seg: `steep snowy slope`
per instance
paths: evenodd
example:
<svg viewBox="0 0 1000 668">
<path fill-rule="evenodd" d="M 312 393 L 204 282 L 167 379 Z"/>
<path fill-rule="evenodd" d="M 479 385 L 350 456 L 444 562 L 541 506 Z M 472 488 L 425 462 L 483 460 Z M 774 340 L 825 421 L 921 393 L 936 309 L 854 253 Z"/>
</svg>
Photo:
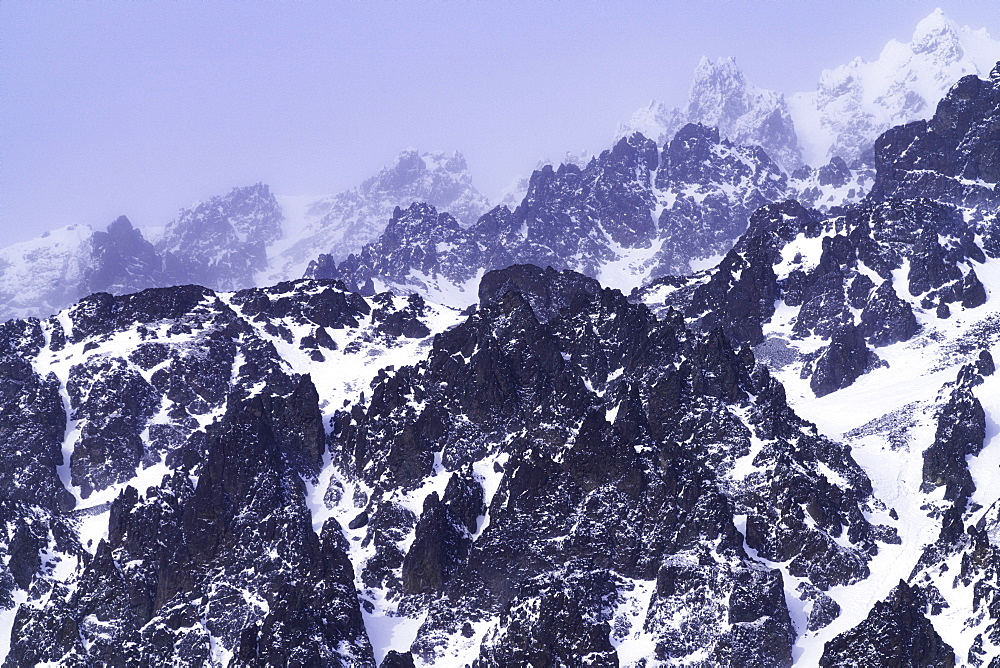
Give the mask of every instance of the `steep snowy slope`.
<svg viewBox="0 0 1000 668">
<path fill-rule="evenodd" d="M 877 141 L 877 179 L 871 195 L 862 204 L 826 218 L 793 202 L 770 205 L 756 212 L 747 233 L 717 268 L 686 279 L 667 280 L 636 295 L 665 313 L 670 306 L 681 309 L 699 328 L 724 330 L 731 340 L 748 343 L 787 389 L 788 402 L 826 434 L 845 441 L 874 484 L 875 496 L 891 510 L 902 542 L 877 556 L 864 586 L 832 588 L 828 593 L 844 613 L 824 630 L 799 636 L 800 662 L 809 665 L 884 665 L 891 656 L 915 665 L 948 665 L 952 648 L 961 664 L 983 666 L 998 655 L 997 596 L 998 546 L 996 536 L 1000 446 L 995 427 L 1000 411 L 995 399 L 994 355 L 1000 354 L 1000 264 L 996 242 L 1000 173 L 991 150 L 1000 127 L 1000 64 L 986 81 L 967 76 L 952 89 L 931 120 L 892 130 Z"/>
</svg>

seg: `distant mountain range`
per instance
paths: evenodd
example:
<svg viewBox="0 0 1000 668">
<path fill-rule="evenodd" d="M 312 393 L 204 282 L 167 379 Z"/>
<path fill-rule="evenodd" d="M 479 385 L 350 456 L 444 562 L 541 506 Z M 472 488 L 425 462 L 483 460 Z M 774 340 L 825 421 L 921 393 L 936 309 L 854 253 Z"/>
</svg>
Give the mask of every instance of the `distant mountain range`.
<svg viewBox="0 0 1000 668">
<path fill-rule="evenodd" d="M 739 144 L 758 144 L 789 174 L 804 163 L 818 168 L 837 156 L 849 164 L 859 160 L 870 161 L 875 139 L 891 127 L 932 116 L 936 105 L 955 81 L 966 75 L 986 76 L 1000 57 L 1000 42 L 992 38 L 986 30 L 958 26 L 938 9 L 918 23 L 909 44 L 891 40 L 873 62 L 857 58 L 838 68 L 822 71 L 815 91 L 788 94 L 762 89 L 749 82 L 733 58 L 703 59 L 696 68 L 686 107 L 674 109 L 654 100 L 617 130 L 620 138 L 638 131 L 662 144 L 684 124 L 693 122 L 718 127 L 722 135 Z"/>
<path fill-rule="evenodd" d="M 892 125 L 929 117 L 950 84 L 965 74 L 984 75 L 1000 56 L 1000 45 L 983 30 L 961 29 L 937 10 L 919 23 L 909 44 L 890 42 L 874 62 L 857 60 L 821 75 L 817 91 L 786 96 L 750 84 L 731 58 L 699 63 L 686 107 L 674 110 L 654 102 L 619 129 L 619 139 L 608 156 L 567 156 L 563 163 L 515 180 L 498 202 L 509 211 L 495 210 L 474 185 L 463 156 L 406 150 L 390 165 L 355 188 L 324 198 L 278 197 L 264 184 L 237 189 L 188 208 L 151 239 L 122 217 L 101 233 L 79 224 L 0 250 L 0 318 L 46 315 L 96 290 L 119 294 L 146 287 L 190 282 L 227 291 L 301 277 L 312 264 L 311 275 L 344 275 L 361 287 L 369 280 L 459 303 L 471 303 L 476 274 L 515 260 L 573 268 L 627 290 L 664 274 L 683 274 L 725 252 L 745 228 L 750 214 L 764 202 L 790 197 L 822 211 L 860 201 L 874 182 L 874 139 Z M 415 273 L 384 269 L 400 259 L 389 260 L 393 238 L 380 239 L 398 206 L 403 211 L 418 201 L 452 217 L 455 226 L 437 231 L 441 267 L 425 256 L 412 261 Z M 633 182 L 628 214 L 648 218 L 637 235 L 618 236 L 618 208 L 601 200 L 614 179 Z M 623 171 L 630 160 L 637 177 Z"/>
<path fill-rule="evenodd" d="M 331 258 L 312 267 L 341 274 L 236 290 L 182 284 L 117 295 L 97 291 L 52 316 L 0 323 L 0 636 L 5 668 L 41 665 L 335 666 L 348 668 L 563 666 L 689 667 L 894 666 L 995 668 L 1000 660 L 1000 376 L 1000 151 L 1000 61 L 988 76 L 959 78 L 927 119 L 891 128 L 874 140 L 872 182 L 861 199 L 822 211 L 787 197 L 795 181 L 842 189 L 856 174 L 841 160 L 791 179 L 759 147 L 733 144 L 708 125 L 686 124 L 663 146 L 635 132 L 584 164 L 536 170 L 518 207 L 497 206 L 469 226 L 424 202 L 396 208 L 379 237 L 339 263 Z M 91 264 L 73 270 L 84 284 L 124 290 L 181 265 L 221 282 L 258 270 L 286 221 L 276 198 L 258 184 L 188 209 L 153 243 L 123 219 L 79 242 L 67 229 L 51 259 L 87 246 Z M 451 285 L 464 310 L 385 290 Z M 656 276 L 693 255 L 688 247 L 719 255 L 683 276 Z M 581 272 L 645 285 L 626 295 Z M 517 264 L 522 257 L 574 268 Z"/>
</svg>

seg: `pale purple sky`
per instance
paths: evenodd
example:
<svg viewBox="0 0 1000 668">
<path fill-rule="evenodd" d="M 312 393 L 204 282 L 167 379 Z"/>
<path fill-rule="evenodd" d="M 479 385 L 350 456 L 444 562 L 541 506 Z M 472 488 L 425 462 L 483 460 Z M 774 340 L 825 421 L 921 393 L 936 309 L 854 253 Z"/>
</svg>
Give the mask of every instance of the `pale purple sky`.
<svg viewBox="0 0 1000 668">
<path fill-rule="evenodd" d="M 479 188 L 490 197 L 542 158 L 608 147 L 617 125 L 652 98 L 682 104 L 698 58 L 732 55 L 755 84 L 787 93 L 814 88 L 820 71 L 859 56 L 874 58 L 888 39 L 908 40 L 916 23 L 939 4 L 954 21 L 1000 33 L 1000 12 L 995 1 L 658 2 L 368 2 L 94 1 L 2 0 L 0 16 L 0 247 L 52 228 L 79 222 L 101 229 L 122 212 L 141 227 L 164 225 L 183 207 L 238 186 L 263 180 L 279 194 L 328 194 L 350 187 L 392 161 L 401 149 L 463 151 Z"/>
</svg>

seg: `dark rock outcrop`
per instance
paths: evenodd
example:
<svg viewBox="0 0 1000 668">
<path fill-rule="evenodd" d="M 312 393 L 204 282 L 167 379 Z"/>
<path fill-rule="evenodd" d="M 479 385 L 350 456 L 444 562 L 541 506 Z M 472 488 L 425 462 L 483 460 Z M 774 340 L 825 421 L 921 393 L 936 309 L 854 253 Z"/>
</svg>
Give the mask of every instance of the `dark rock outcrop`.
<svg viewBox="0 0 1000 668">
<path fill-rule="evenodd" d="M 877 347 L 908 340 L 918 331 L 919 327 L 910 304 L 899 298 L 890 281 L 884 281 L 873 293 L 861 313 L 859 331 L 871 344 Z"/>
<path fill-rule="evenodd" d="M 876 604 L 863 623 L 826 643 L 820 665 L 826 667 L 862 666 L 867 667 L 885 666 L 950 668 L 956 665 L 954 652 L 941 638 L 924 614 L 926 603 L 921 591 L 901 581 L 887 598 Z"/>
<path fill-rule="evenodd" d="M 846 324 L 834 331 L 830 339 L 830 343 L 820 354 L 814 363 L 810 380 L 810 387 L 816 396 L 820 397 L 850 385 L 858 378 L 877 364 L 877 358 L 867 347 L 862 332 L 852 324 Z"/>
</svg>

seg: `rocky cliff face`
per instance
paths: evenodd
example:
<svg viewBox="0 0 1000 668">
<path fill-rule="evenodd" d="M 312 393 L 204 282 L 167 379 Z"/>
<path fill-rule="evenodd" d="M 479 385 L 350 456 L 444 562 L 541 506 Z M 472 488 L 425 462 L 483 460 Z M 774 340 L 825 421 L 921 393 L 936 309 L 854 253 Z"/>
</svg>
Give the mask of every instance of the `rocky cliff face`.
<svg viewBox="0 0 1000 668">
<path fill-rule="evenodd" d="M 121 295 L 165 284 L 169 278 L 164 274 L 163 260 L 150 242 L 145 239 L 140 231 L 134 228 L 126 216 L 121 216 L 109 225 L 106 232 L 96 231 L 91 238 L 91 261 L 85 272 L 80 289 L 82 296 L 102 291 Z"/>
<path fill-rule="evenodd" d="M 18 445 L 4 452 L 6 471 L 24 471 L 5 480 L 5 534 L 11 555 L 0 574 L 12 642 L 5 665 L 151 661 L 243 665 L 271 664 L 372 665 L 393 649 L 395 661 L 477 660 L 483 665 L 510 665 L 590 655 L 614 663 L 628 646 L 664 660 L 704 656 L 723 664 L 789 665 L 797 631 L 786 600 L 786 577 L 766 564 L 782 561 L 802 584 L 794 615 L 814 609 L 817 628 L 837 616 L 822 591 L 867 578 L 871 558 L 894 539 L 894 530 L 867 520 L 872 485 L 845 448 L 819 435 L 787 407 L 782 390 L 748 350 L 735 351 L 721 334 L 697 335 L 676 317 L 664 321 L 582 274 L 517 266 L 484 276 L 477 311 L 463 319 L 415 298 L 361 297 L 329 282 L 305 281 L 221 296 L 202 287 L 155 289 L 124 297 L 96 294 L 53 319 L 9 322 L 4 331 L 7 407 L 1 426 Z M 379 620 L 412 625 L 417 635 L 402 644 L 378 633 Z"/>
<path fill-rule="evenodd" d="M 1000 176 L 991 171 L 992 154 L 979 148 L 983 142 L 990 143 L 997 130 L 998 80 L 969 77 L 958 83 L 941 103 L 934 119 L 898 128 L 881 137 L 873 191 L 859 204 L 822 214 L 791 200 L 760 207 L 751 218 L 749 229 L 719 265 L 701 277 L 684 280 L 665 279 L 639 293 L 649 303 L 676 305 L 707 329 L 721 327 L 734 342 L 773 347 L 791 344 L 800 354 L 800 372 L 818 396 L 843 388 L 881 364 L 874 350 L 912 338 L 922 327 L 913 313 L 924 313 L 923 327 L 951 317 L 954 310 L 976 309 L 987 301 L 987 293 L 976 269 L 996 253 L 991 241 L 999 205 L 994 191 Z"/>
<path fill-rule="evenodd" d="M 693 654 L 727 665 L 788 665 L 794 630 L 784 604 L 782 576 L 750 558 L 751 553 L 791 564 L 792 572 L 821 589 L 862 580 L 880 541 L 893 540 L 890 528 L 871 526 L 861 512 L 870 484 L 845 451 L 814 433 L 789 410 L 778 387 L 746 350 L 739 355 L 718 335 L 701 338 L 688 333 L 679 320 L 657 322 L 646 309 L 578 274 L 517 266 L 483 277 L 478 312 L 438 338 L 426 361 L 389 377 L 375 387 L 371 404 L 336 417 L 330 448 L 341 455 L 347 479 L 372 491 L 354 528 L 360 542 L 374 547 L 360 573 L 367 588 L 402 595 L 396 611 L 415 617 L 428 610 L 411 648 L 423 662 L 446 661 L 457 652 L 491 666 L 545 661 L 544 657 L 594 655 L 611 662 L 616 644 L 639 643 L 659 660 L 690 661 Z M 809 514 L 776 515 L 777 509 L 809 506 Z M 819 471 L 834 467 L 843 483 L 834 485 Z M 478 609 L 475 621 L 458 611 Z"/>
<path fill-rule="evenodd" d="M 841 433 L 873 479 L 876 496 L 892 501 L 892 511 L 903 523 L 897 569 L 873 566 L 869 584 L 878 594 L 863 611 L 853 600 L 834 597 L 842 615 L 854 617 L 852 625 L 841 627 L 836 620 L 817 634 L 825 649 L 801 640 L 802 662 L 826 665 L 988 665 L 996 653 L 994 603 L 996 564 L 989 532 L 996 522 L 996 444 L 986 428 L 987 416 L 1000 409 L 989 397 L 995 382 L 993 356 L 997 346 L 992 235 L 997 208 L 995 176 L 968 178 L 962 172 L 989 174 L 989 152 L 974 148 L 996 131 L 996 81 L 964 78 L 941 103 L 934 118 L 890 131 L 880 141 L 874 188 L 862 203 L 823 214 L 792 201 L 765 206 L 755 213 L 746 234 L 716 268 L 685 279 L 666 279 L 635 295 L 665 315 L 682 311 L 697 330 L 723 331 L 731 342 L 748 344 L 784 384 L 791 404 L 829 433 Z"/>
<path fill-rule="evenodd" d="M 327 456 L 323 407 L 369 382 L 373 360 L 408 359 L 430 331 L 424 323 L 445 314 L 435 308 L 385 295 L 369 302 L 334 285 L 303 282 L 235 293 L 226 300 L 200 286 L 154 289 L 121 298 L 98 292 L 56 318 L 8 322 L 2 331 L 3 452 L 3 542 L 7 548 L 0 579 L 4 626 L 11 643 L 5 666 L 42 663 L 141 665 L 149 662 L 248 665 L 374 665 L 342 533 L 335 520 L 316 523 L 308 497 Z M 341 374 L 323 373 L 324 353 L 342 356 Z"/>
</svg>

